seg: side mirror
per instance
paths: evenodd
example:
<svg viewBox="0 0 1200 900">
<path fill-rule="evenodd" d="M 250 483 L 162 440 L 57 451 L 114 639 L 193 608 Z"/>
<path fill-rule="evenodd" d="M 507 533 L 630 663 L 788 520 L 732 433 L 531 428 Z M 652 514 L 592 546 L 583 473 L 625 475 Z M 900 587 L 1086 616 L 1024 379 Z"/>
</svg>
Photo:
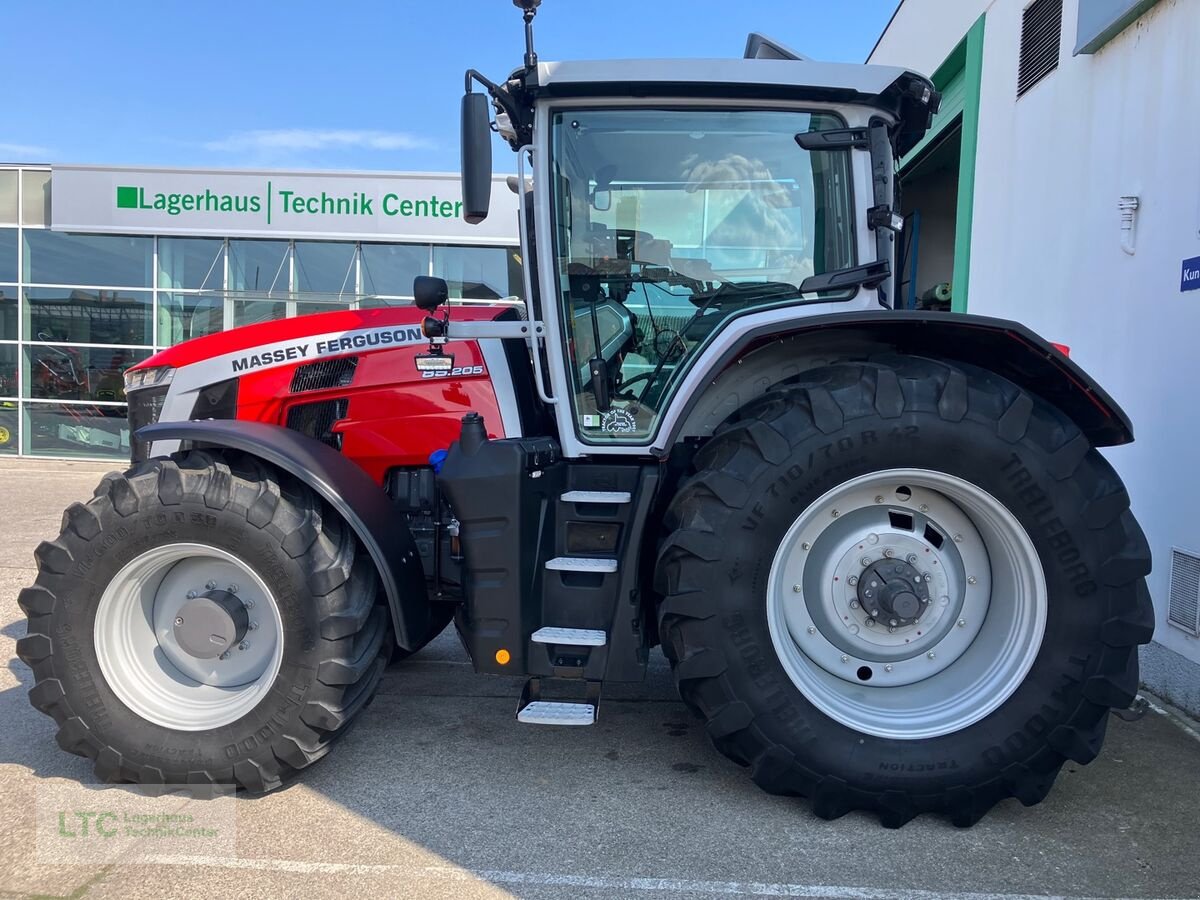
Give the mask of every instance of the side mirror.
<svg viewBox="0 0 1200 900">
<path fill-rule="evenodd" d="M 437 277 L 423 275 L 414 277 L 413 292 L 416 307 L 431 313 L 448 300 L 448 285 L 444 279 Z"/>
<path fill-rule="evenodd" d="M 488 95 L 481 93 L 469 92 L 463 96 L 461 111 L 461 184 L 463 204 L 463 217 L 468 223 L 477 224 L 485 220 L 489 212 L 492 174 L 490 113 Z"/>
<path fill-rule="evenodd" d="M 602 212 L 607 211 L 611 209 L 612 200 L 611 191 L 607 189 L 595 189 L 592 194 L 592 205 L 595 210 Z"/>
</svg>

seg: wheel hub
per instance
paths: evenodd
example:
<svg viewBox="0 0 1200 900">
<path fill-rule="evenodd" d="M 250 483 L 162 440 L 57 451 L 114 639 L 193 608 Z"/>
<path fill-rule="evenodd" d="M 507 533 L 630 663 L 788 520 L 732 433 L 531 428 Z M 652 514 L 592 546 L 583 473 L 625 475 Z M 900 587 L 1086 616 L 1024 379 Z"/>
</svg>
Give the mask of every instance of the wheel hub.
<svg viewBox="0 0 1200 900">
<path fill-rule="evenodd" d="M 198 659 L 210 659 L 218 657 L 243 640 L 249 627 L 249 614 L 242 602 L 233 594 L 224 590 L 209 590 L 204 594 L 189 600 L 179 611 L 174 621 L 172 632 L 176 642 L 183 651 Z"/>
<path fill-rule="evenodd" d="M 867 566 L 858 578 L 858 601 L 871 617 L 890 627 L 902 627 L 917 623 L 929 604 L 929 590 L 922 575 L 916 568 L 905 561 L 884 559 Z"/>
</svg>

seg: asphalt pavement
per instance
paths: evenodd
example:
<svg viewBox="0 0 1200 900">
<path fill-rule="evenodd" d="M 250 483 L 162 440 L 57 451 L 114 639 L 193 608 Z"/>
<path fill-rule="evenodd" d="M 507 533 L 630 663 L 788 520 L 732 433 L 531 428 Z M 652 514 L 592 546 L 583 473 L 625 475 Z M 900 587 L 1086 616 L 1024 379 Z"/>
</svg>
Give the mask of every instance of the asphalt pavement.
<svg viewBox="0 0 1200 900">
<path fill-rule="evenodd" d="M 107 467 L 92 464 L 0 459 L 0 653 L 8 664 L 0 673 L 0 895 L 92 898 L 305 896 L 606 898 L 710 898 L 717 895 L 922 900 L 1045 897 L 1200 897 L 1200 739 L 1193 723 L 1153 711 L 1135 723 L 1113 719 L 1103 755 L 1089 767 L 1067 764 L 1047 802 L 1028 810 L 1008 800 L 970 830 L 925 816 L 891 832 L 863 813 L 826 823 L 812 815 L 805 802 L 767 796 L 737 766 L 718 755 L 674 691 L 666 661 L 656 652 L 645 684 L 607 690 L 595 727 L 560 728 L 519 725 L 514 718 L 520 680 L 474 675 L 452 629 L 415 657 L 390 669 L 375 701 L 330 755 L 280 792 L 236 801 L 236 854 L 149 863 L 44 861 L 35 850 L 35 808 L 40 788 L 96 782 L 89 763 L 58 750 L 52 722 L 28 705 L 31 672 L 15 657 L 15 641 L 25 633 L 16 593 L 34 578 L 32 548 L 56 534 L 63 507 L 87 496 Z"/>
</svg>

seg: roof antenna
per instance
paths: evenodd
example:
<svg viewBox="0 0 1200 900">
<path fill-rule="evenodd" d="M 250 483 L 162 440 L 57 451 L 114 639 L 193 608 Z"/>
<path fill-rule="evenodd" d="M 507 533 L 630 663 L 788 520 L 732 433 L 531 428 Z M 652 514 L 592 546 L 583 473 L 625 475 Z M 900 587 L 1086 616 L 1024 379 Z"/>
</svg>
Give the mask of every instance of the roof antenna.
<svg viewBox="0 0 1200 900">
<path fill-rule="evenodd" d="M 533 34 L 532 23 L 542 0 L 513 0 L 514 5 L 523 10 L 523 15 L 525 30 L 525 48 L 524 64 L 527 69 L 534 69 L 537 64 L 537 56 L 533 44 Z"/>
</svg>

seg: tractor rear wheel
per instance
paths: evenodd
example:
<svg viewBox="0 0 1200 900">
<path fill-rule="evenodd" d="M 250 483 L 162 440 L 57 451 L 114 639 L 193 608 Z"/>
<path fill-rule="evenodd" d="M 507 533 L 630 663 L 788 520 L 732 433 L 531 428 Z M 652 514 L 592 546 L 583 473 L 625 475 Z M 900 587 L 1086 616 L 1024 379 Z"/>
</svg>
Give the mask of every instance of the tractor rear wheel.
<svg viewBox="0 0 1200 900">
<path fill-rule="evenodd" d="M 37 583 L 21 592 L 19 602 L 27 617 L 27 636 L 18 641 L 18 654 L 34 671 L 31 704 L 56 719 L 58 744 L 68 751 L 92 759 L 102 780 L 152 784 L 227 783 L 258 793 L 278 787 L 286 776 L 320 759 L 374 695 L 392 645 L 386 608 L 379 603 L 376 571 L 350 528 L 303 484 L 244 455 L 194 451 L 136 465 L 126 473 L 107 475 L 90 501 L 67 508 L 60 537 L 37 547 Z"/>
<path fill-rule="evenodd" d="M 1068 419 L 1042 401 L 989 372 L 922 358 L 893 357 L 864 364 L 840 364 L 812 372 L 752 403 L 704 447 L 670 507 L 658 562 L 660 632 L 683 698 L 702 714 L 717 749 L 750 768 L 754 781 L 772 793 L 806 795 L 818 815 L 831 819 L 855 808 L 876 811 L 885 825 L 897 827 L 921 812 L 942 812 L 958 825 L 970 825 L 1006 796 L 1031 805 L 1043 799 L 1065 759 L 1087 764 L 1099 753 L 1110 708 L 1128 706 L 1138 689 L 1137 645 L 1150 639 L 1154 619 L 1145 583 L 1150 553 L 1118 476 Z"/>
</svg>

